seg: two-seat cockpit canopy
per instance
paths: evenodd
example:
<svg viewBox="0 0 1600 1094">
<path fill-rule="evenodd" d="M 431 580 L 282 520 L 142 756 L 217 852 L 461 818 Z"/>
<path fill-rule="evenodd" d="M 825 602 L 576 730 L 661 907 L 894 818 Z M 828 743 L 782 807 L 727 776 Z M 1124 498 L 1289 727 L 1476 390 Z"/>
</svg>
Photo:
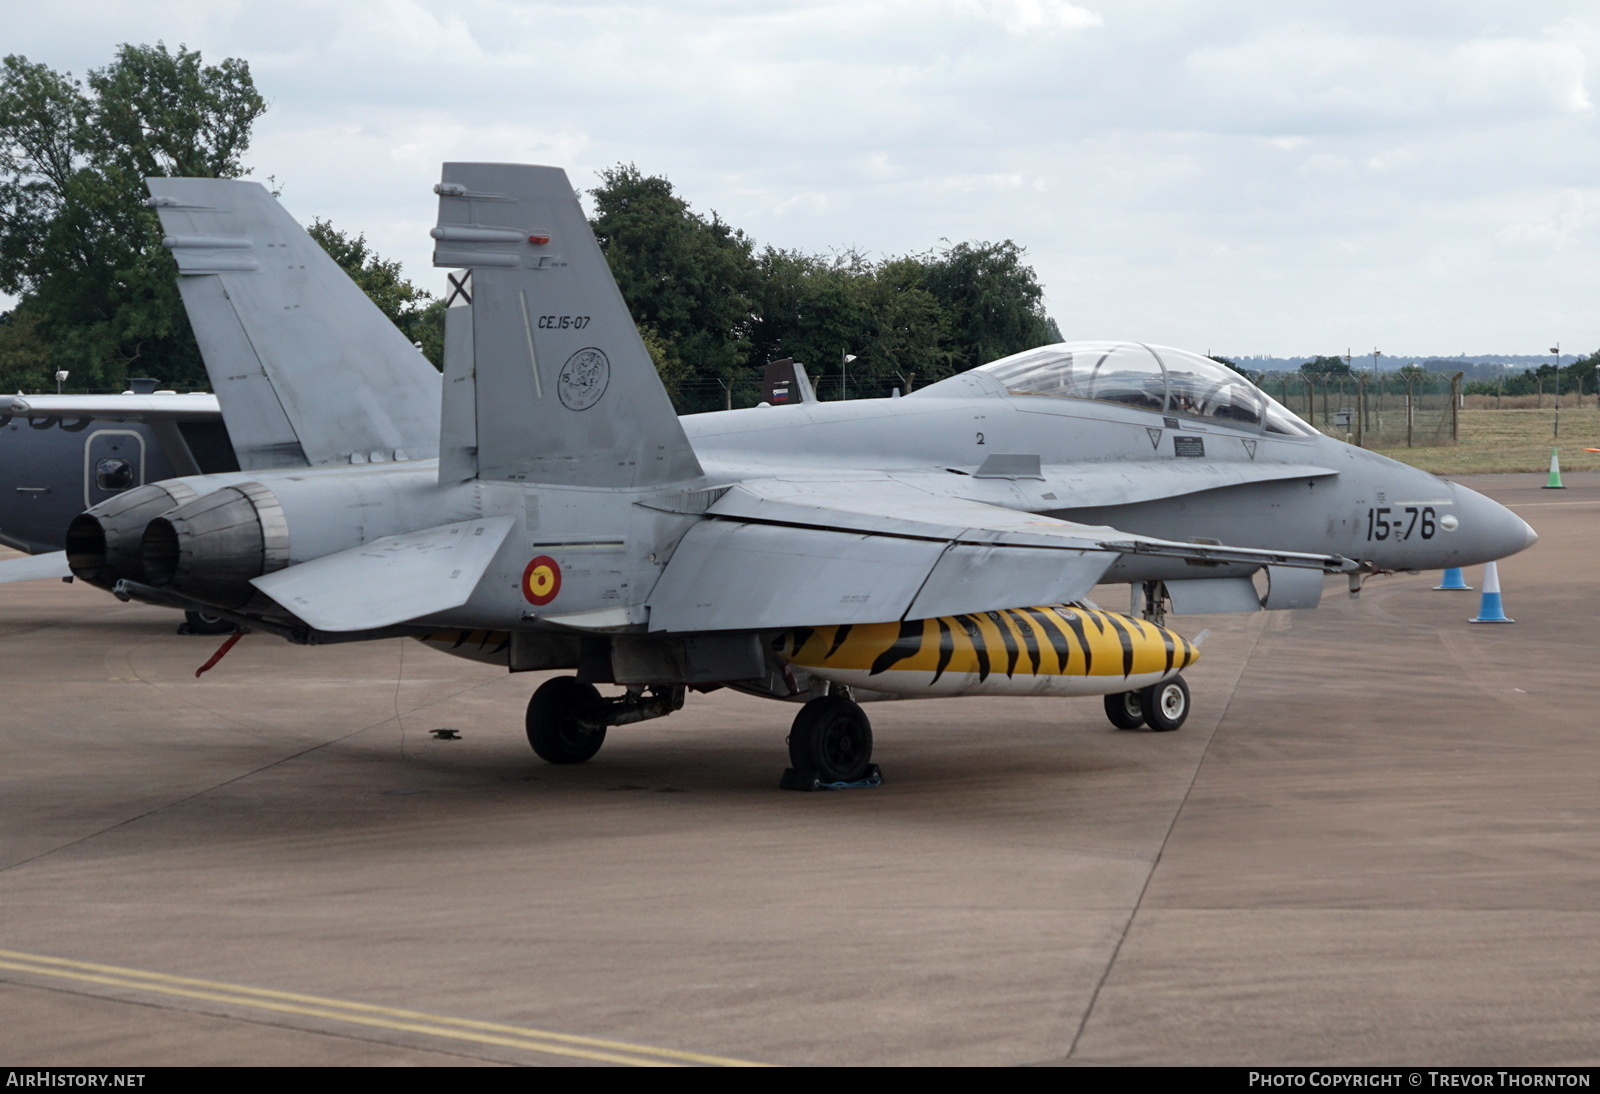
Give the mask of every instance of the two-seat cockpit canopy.
<svg viewBox="0 0 1600 1094">
<path fill-rule="evenodd" d="M 974 369 L 1001 382 L 1011 396 L 1069 398 L 1115 403 L 1170 415 L 1198 418 L 1247 430 L 1297 436 L 1316 436 L 1313 429 L 1242 376 L 1214 360 L 1186 350 L 1131 342 L 1086 341 L 1053 344 L 1012 355 Z"/>
</svg>

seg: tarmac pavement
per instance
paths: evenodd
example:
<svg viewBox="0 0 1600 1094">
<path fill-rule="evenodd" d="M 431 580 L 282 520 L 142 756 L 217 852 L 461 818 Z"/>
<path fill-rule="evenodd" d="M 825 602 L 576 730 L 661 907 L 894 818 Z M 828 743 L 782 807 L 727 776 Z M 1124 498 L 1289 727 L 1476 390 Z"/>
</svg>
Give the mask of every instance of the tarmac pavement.
<svg viewBox="0 0 1600 1094">
<path fill-rule="evenodd" d="M 0 1063 L 12 1065 L 615 1063 L 926 1064 L 1268 1064 L 1593 1065 L 1600 1056 L 1600 737 L 1595 724 L 1600 473 L 1570 473 L 1565 491 L 1541 490 L 1543 475 L 1465 478 L 1531 521 L 1542 542 L 1499 566 L 1510 626 L 1472 626 L 1479 594 L 1432 591 L 1437 573 L 1374 578 L 1355 602 L 1331 579 L 1319 611 L 1173 618 L 1186 634 L 1213 628 L 1190 679 L 1195 711 L 1177 734 L 1114 731 L 1095 700 L 963 699 L 869 705 L 886 784 L 874 790 L 805 794 L 777 790 L 793 708 L 720 690 L 667 719 L 614 729 L 596 760 L 572 769 L 539 763 L 521 734 L 522 707 L 544 674 L 507 674 L 399 640 L 308 649 L 250 634 L 203 680 L 192 675 L 219 640 L 176 636 L 177 614 L 52 581 L 0 588 Z"/>
</svg>

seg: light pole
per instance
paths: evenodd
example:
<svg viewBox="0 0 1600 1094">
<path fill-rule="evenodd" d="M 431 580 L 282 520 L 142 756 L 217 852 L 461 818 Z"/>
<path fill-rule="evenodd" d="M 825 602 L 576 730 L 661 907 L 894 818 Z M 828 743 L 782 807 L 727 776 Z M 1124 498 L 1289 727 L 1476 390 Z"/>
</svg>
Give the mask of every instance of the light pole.
<svg viewBox="0 0 1600 1094">
<path fill-rule="evenodd" d="M 69 378 L 69 371 L 57 371 L 55 374 L 55 379 L 57 383 L 58 395 L 61 394 L 63 382 Z"/>
<path fill-rule="evenodd" d="M 848 399 L 847 388 L 847 365 L 857 359 L 855 355 L 851 355 L 847 351 L 841 350 L 841 400 Z"/>
</svg>

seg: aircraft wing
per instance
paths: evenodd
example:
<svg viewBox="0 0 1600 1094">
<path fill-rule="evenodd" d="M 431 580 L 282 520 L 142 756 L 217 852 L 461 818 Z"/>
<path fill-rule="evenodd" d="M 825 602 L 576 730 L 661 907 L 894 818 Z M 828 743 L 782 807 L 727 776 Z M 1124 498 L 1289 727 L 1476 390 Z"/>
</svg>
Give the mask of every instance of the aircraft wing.
<svg viewBox="0 0 1600 1094">
<path fill-rule="evenodd" d="M 459 607 L 467 602 L 515 521 L 502 516 L 455 523 L 388 537 L 252 579 L 255 586 L 318 630 L 338 632 L 378 629 Z"/>
<path fill-rule="evenodd" d="M 1355 565 L 1343 557 L 1169 541 L 931 493 L 888 478 L 828 482 L 754 481 L 724 489 L 682 540 L 648 600 L 652 631 L 767 629 L 826 624 L 882 622 L 1076 600 L 1086 594 L 1121 554 L 1138 553 L 1205 561 L 1298 567 L 1338 573 Z"/>
<path fill-rule="evenodd" d="M 221 417 L 216 396 L 208 394 L 190 393 L 186 394 L 146 395 L 129 394 L 0 396 L 0 425 L 13 416 L 35 420 L 81 418 L 116 421 L 215 420 Z"/>
<path fill-rule="evenodd" d="M 63 550 L 43 554 L 27 556 L 0 561 L 0 584 L 54 578 L 63 578 L 71 576 Z"/>
</svg>

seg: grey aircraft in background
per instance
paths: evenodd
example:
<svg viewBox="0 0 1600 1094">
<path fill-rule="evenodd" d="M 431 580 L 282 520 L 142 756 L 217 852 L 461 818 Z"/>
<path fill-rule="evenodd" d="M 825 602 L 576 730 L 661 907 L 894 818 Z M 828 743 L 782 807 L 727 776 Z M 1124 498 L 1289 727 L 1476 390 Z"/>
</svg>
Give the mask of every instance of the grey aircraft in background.
<svg viewBox="0 0 1600 1094">
<path fill-rule="evenodd" d="M 1192 352 L 1128 342 L 1076 342 L 1031 349 L 897 398 L 817 403 L 800 375 L 783 405 L 677 417 L 562 170 L 547 167 L 447 163 L 440 185 L 434 264 L 451 269 L 444 382 L 257 183 L 155 178 L 149 184 L 241 470 L 176 476 L 101 500 L 72 521 L 65 552 L 73 574 L 126 598 L 212 613 L 305 645 L 402 635 L 511 670 L 566 670 L 533 693 L 525 726 L 536 753 L 556 764 L 589 760 L 610 727 L 672 713 L 691 691 L 725 686 L 798 704 L 784 785 L 808 788 L 875 778 L 865 700 L 981 694 L 1100 695 L 1117 726 L 1177 729 L 1190 707 L 1181 671 L 1199 652 L 1164 621 L 1168 614 L 1315 607 L 1327 573 L 1346 573 L 1353 593 L 1368 574 L 1477 564 L 1522 550 L 1537 538 L 1521 518 L 1473 491 L 1317 433 L 1234 372 Z M 1139 614 L 1104 611 L 1084 599 L 1102 581 L 1132 585 Z"/>
</svg>

